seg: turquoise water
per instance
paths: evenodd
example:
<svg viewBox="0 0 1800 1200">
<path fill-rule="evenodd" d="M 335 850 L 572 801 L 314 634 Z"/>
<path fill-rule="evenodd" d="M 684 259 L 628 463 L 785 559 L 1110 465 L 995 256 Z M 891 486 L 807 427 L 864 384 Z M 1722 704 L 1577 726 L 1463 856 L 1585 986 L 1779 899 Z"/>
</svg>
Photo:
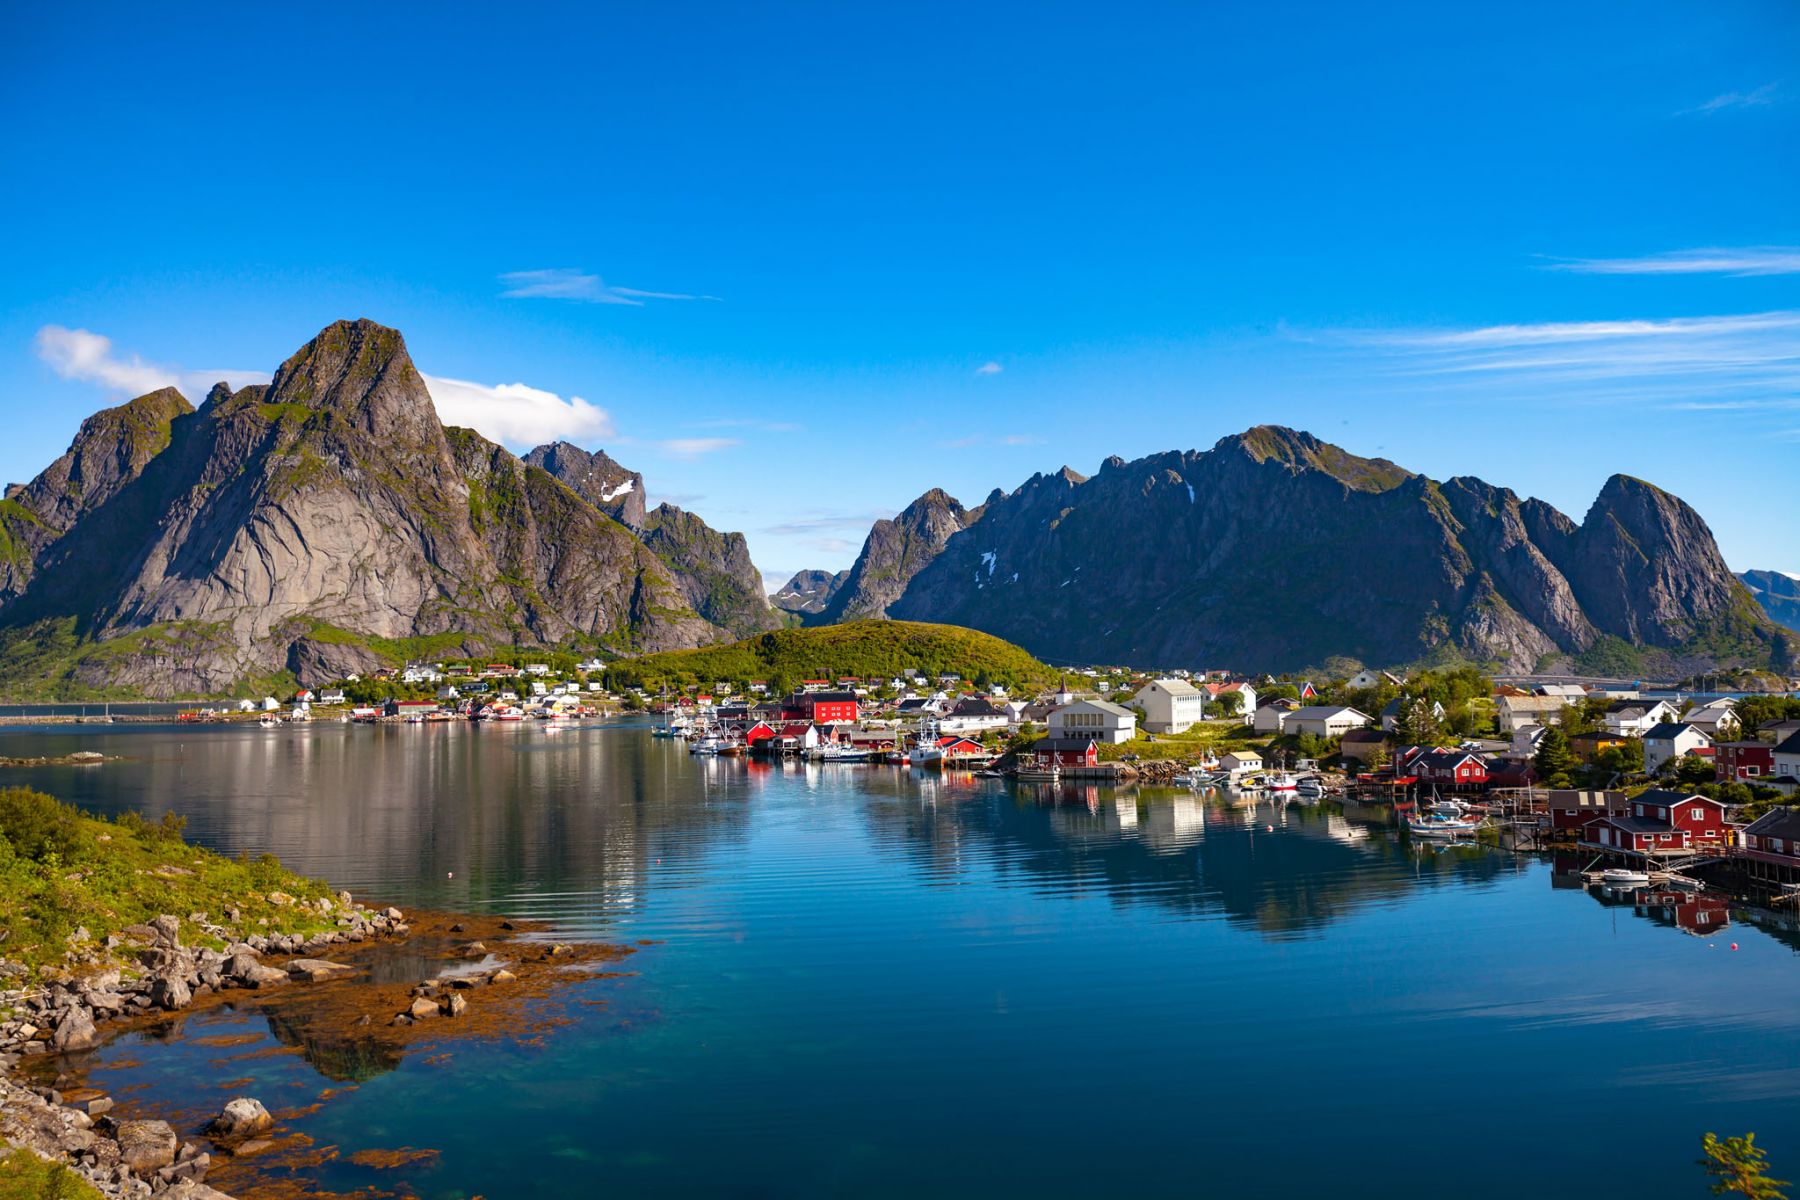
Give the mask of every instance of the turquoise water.
<svg viewBox="0 0 1800 1200">
<path fill-rule="evenodd" d="M 1565 884 L 1547 863 L 1476 849 L 1421 854 L 1335 807 L 1234 809 L 1169 791 L 1041 790 L 859 767 L 784 768 L 697 758 L 635 726 L 491 729 L 460 726 L 283 730 L 124 727 L 0 732 L 0 754 L 102 749 L 129 762 L 5 773 L 95 808 L 182 811 L 194 838 L 224 851 L 263 850 L 370 898 L 550 919 L 569 937 L 655 942 L 628 960 L 629 978 L 582 981 L 561 1002 L 570 1022 L 533 1045 L 461 1045 L 446 1059 L 412 1054 L 292 1123 L 322 1145 L 439 1148 L 434 1162 L 384 1173 L 337 1160 L 317 1176 L 325 1188 L 406 1187 L 425 1197 L 646 1196 L 1588 1196 L 1600 1187 L 1641 1196 L 1700 1196 L 1699 1134 L 1755 1130 L 1783 1175 L 1800 1174 L 1800 1027 L 1791 1016 L 1800 970 L 1790 935 L 1720 913 L 1730 927 L 1693 937 L 1665 914 Z M 258 1095 L 273 1108 L 307 1101 L 330 1081 L 298 1054 L 243 1058 L 195 1039 L 240 1032 L 274 1045 L 265 1021 L 226 1010 L 187 1022 L 180 1040 L 114 1042 L 96 1073 L 110 1088 L 159 1083 Z"/>
</svg>

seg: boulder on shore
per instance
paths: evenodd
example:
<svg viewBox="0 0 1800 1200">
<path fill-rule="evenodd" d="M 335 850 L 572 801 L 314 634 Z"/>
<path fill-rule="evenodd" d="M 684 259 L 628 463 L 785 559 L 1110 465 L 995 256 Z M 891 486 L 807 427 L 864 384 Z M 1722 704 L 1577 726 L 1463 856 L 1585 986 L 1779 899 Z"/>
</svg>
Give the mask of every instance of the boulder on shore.
<svg viewBox="0 0 1800 1200">
<path fill-rule="evenodd" d="M 257 1099 L 246 1097 L 238 1097 L 228 1102 L 209 1126 L 209 1133 L 227 1137 L 247 1137 L 267 1131 L 274 1123 L 272 1116 Z"/>
<path fill-rule="evenodd" d="M 300 958 L 287 963 L 287 972 L 295 978 L 318 982 L 354 974 L 357 968 L 348 965 L 315 958 Z"/>
<path fill-rule="evenodd" d="M 140 1176 L 147 1176 L 174 1162 L 178 1144 L 177 1136 L 168 1122 L 153 1120 L 135 1120 L 119 1123 L 116 1141 L 119 1147 L 120 1161 Z"/>
<path fill-rule="evenodd" d="M 98 1041 L 98 1033 L 91 1014 L 85 1007 L 75 1006 L 64 1010 L 63 1015 L 57 1024 L 51 1040 L 52 1046 L 59 1051 L 78 1050 L 92 1047 Z"/>
</svg>

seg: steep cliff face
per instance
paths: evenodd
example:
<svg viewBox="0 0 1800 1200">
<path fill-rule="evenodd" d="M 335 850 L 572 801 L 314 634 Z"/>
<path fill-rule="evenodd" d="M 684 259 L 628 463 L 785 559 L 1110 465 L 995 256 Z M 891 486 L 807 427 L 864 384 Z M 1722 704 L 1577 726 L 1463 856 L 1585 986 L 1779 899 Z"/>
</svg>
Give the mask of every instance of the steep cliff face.
<svg viewBox="0 0 1800 1200">
<path fill-rule="evenodd" d="M 913 577 L 936 557 L 950 539 L 978 517 L 940 489 L 933 488 L 921 496 L 893 519 L 876 521 L 848 575 L 819 614 L 820 622 L 837 622 L 885 616 L 889 606 L 900 597 Z"/>
<path fill-rule="evenodd" d="M 524 458 L 526 465 L 541 468 L 562 482 L 600 511 L 632 529 L 643 528 L 646 518 L 646 502 L 643 476 L 620 465 L 603 451 L 588 451 L 567 442 L 559 441 L 532 449 Z"/>
<path fill-rule="evenodd" d="M 1438 483 L 1381 459 L 1363 459 L 1295 430 L 1261 427 L 1221 440 L 1211 451 L 1160 454 L 1129 463 L 1114 457 L 1090 480 L 1065 470 L 990 498 L 979 523 L 954 534 L 887 610 L 894 617 L 966 624 L 1015 641 L 1051 660 L 1224 664 L 1252 670 L 1298 668 L 1338 655 L 1386 665 L 1452 653 L 1525 671 L 1611 643 L 1656 648 L 1671 667 L 1690 657 L 1777 659 L 1793 652 L 1770 625 L 1745 617 L 1743 589 L 1727 573 L 1703 521 L 1678 500 L 1637 481 L 1613 478 L 1581 526 L 1545 505 L 1471 478 Z"/>
<path fill-rule="evenodd" d="M 158 411 L 174 411 L 163 447 L 126 454 L 137 475 L 98 491 L 64 534 L 38 554 L 30 586 L 0 616 L 9 625 L 73 618 L 82 637 L 113 649 L 84 658 L 85 681 L 127 683 L 160 692 L 217 691 L 246 675 L 292 669 L 311 674 L 366 659 L 370 640 L 435 639 L 434 646 L 475 646 L 581 639 L 614 647 L 671 648 L 696 645 L 720 634 L 690 609 L 666 568 L 624 528 L 555 479 L 466 431 L 446 432 L 397 332 L 368 321 L 334 323 L 279 368 L 270 385 L 230 392 L 221 385 L 191 414 L 165 395 Z"/>
<path fill-rule="evenodd" d="M 173 421 L 191 412 L 193 407 L 176 390 L 169 388 L 146 394 L 120 406 L 97 413 L 84 422 L 68 450 L 28 484 L 12 490 L 0 507 L 0 611 L 28 585 L 38 557 L 77 522 L 106 502 L 140 475 L 149 462 L 170 444 Z"/>
<path fill-rule="evenodd" d="M 818 569 L 797 571 L 780 590 L 770 597 L 770 603 L 779 610 L 801 616 L 809 616 L 822 613 L 850 575 L 849 569 L 834 573 Z"/>
<path fill-rule="evenodd" d="M 698 516 L 666 503 L 646 512 L 643 475 L 626 469 L 603 452 L 589 452 L 563 441 L 534 449 L 524 459 L 528 465 L 542 468 L 599 510 L 630 529 L 667 568 L 686 600 L 703 618 L 739 637 L 778 627 L 779 615 L 771 608 L 742 533 L 716 531 Z"/>
<path fill-rule="evenodd" d="M 1790 630 L 1800 633 L 1800 576 L 1779 571 L 1765 570 L 1754 570 L 1741 573 L 1738 577 L 1750 590 L 1755 599 L 1769 618 Z"/>
</svg>

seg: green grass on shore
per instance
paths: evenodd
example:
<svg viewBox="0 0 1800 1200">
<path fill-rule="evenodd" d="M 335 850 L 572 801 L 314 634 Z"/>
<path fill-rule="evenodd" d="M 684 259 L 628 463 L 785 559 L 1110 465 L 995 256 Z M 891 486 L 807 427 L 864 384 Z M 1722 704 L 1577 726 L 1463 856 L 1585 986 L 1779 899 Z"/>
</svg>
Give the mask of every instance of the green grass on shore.
<svg viewBox="0 0 1800 1200">
<path fill-rule="evenodd" d="M 101 1193 L 65 1165 L 53 1163 L 28 1150 L 8 1150 L 7 1144 L 0 1140 L 0 1200 L 101 1200 Z"/>
<path fill-rule="evenodd" d="M 326 884 L 290 873 L 273 857 L 230 859 L 184 842 L 179 817 L 152 824 L 131 812 L 111 821 L 92 817 L 47 795 L 22 788 L 0 789 L 0 910 L 10 935 L 0 946 L 0 956 L 29 967 L 77 965 L 84 954 L 97 951 L 107 936 L 166 913 L 183 919 L 185 939 L 204 946 L 209 941 L 184 926 L 190 914 L 199 912 L 222 924 L 227 909 L 239 909 L 238 928 L 246 935 L 258 932 L 311 933 L 333 926 L 334 919 L 306 906 L 332 894 Z"/>
</svg>

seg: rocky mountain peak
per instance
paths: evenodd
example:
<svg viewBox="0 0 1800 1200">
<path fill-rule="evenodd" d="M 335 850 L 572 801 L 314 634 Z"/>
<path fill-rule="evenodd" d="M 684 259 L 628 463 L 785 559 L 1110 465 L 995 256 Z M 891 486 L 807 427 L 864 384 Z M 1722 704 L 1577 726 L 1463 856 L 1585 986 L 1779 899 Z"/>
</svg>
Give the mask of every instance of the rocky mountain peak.
<svg viewBox="0 0 1800 1200">
<path fill-rule="evenodd" d="M 371 435 L 425 433 L 437 423 L 436 411 L 426 386 L 409 355 L 400 332 L 365 318 L 352 321 L 341 320 L 331 323 L 278 368 L 262 401 L 268 404 L 295 405 L 338 413 Z"/>
<path fill-rule="evenodd" d="M 1213 453 L 1239 454 L 1258 465 L 1274 462 L 1295 473 L 1314 471 L 1324 474 L 1354 491 L 1383 492 L 1400 486 L 1412 477 L 1412 473 L 1385 459 L 1359 457 L 1308 433 L 1277 425 L 1261 425 L 1222 439 L 1214 446 Z"/>
</svg>

